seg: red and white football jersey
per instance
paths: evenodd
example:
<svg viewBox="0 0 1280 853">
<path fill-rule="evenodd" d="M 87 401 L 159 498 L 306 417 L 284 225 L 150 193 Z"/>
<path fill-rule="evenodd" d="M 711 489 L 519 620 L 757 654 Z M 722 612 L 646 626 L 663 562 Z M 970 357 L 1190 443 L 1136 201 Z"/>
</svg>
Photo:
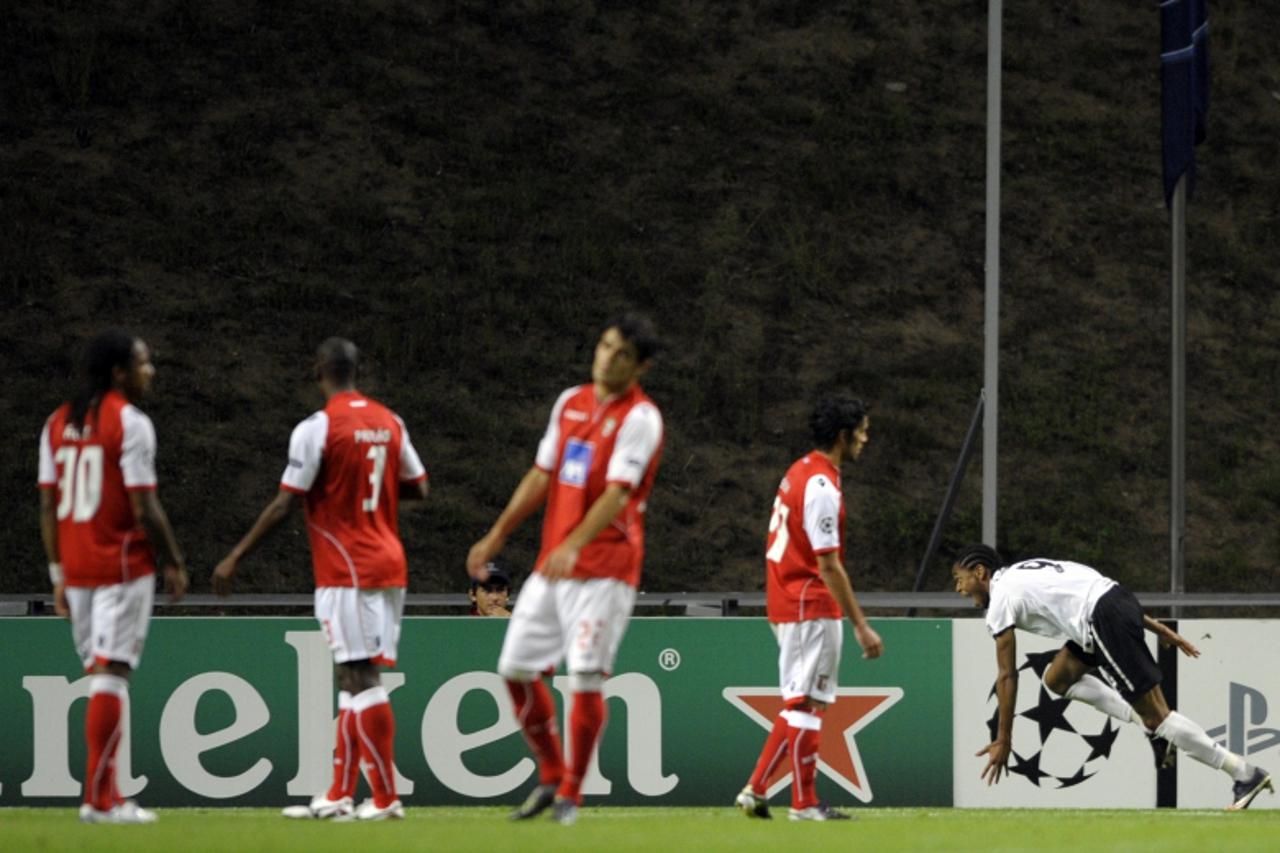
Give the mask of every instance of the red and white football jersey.
<svg viewBox="0 0 1280 853">
<path fill-rule="evenodd" d="M 769 525 L 766 553 L 768 619 L 772 622 L 793 622 L 824 618 L 842 618 L 842 610 L 820 577 L 816 556 L 837 551 L 842 564 L 844 560 L 843 530 L 845 518 L 839 471 L 821 452 L 813 451 L 792 464 L 780 484 Z"/>
<path fill-rule="evenodd" d="M 280 488 L 305 496 L 306 515 L 316 586 L 371 588 L 407 586 L 407 561 L 398 533 L 399 483 L 426 480 L 427 474 L 401 419 L 383 405 L 352 390 L 332 395 L 325 407 L 296 426 L 290 440 L 288 464 L 282 476 Z"/>
<path fill-rule="evenodd" d="M 79 430 L 68 423 L 70 403 L 60 406 L 46 421 L 39 440 L 38 487 L 57 491 L 56 513 L 58 546 L 67 586 L 97 586 L 123 583 L 155 572 L 155 556 L 143 527 L 134 514 L 128 491 L 156 488 L 155 460 L 156 438 L 151 420 L 114 389 L 103 395 L 97 409 L 87 411 L 84 424 Z"/>
<path fill-rule="evenodd" d="M 630 490 L 628 503 L 611 524 L 582 549 L 571 577 L 578 579 L 606 577 L 622 580 L 634 587 L 639 584 L 644 552 L 644 516 L 661 455 L 663 438 L 663 421 L 657 406 L 638 386 L 603 401 L 597 401 L 593 385 L 587 384 L 564 390 L 553 407 L 548 427 L 539 445 L 535 461 L 536 467 L 551 474 L 541 545 L 535 569 L 539 571 L 548 556 L 581 521 L 609 484 L 625 484 Z"/>
</svg>

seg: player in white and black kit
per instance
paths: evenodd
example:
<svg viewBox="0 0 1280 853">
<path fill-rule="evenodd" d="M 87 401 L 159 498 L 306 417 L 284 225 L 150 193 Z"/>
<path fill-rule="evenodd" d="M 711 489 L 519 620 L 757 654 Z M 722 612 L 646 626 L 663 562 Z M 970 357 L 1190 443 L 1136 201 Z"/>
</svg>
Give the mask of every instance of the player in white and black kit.
<svg viewBox="0 0 1280 853">
<path fill-rule="evenodd" d="M 1199 651 L 1185 638 L 1143 613 L 1135 596 L 1121 585 L 1086 565 L 1062 560 L 1033 559 L 1006 566 L 994 548 L 979 543 L 962 549 L 952 568 L 956 591 L 987 611 L 986 624 L 996 642 L 997 666 L 998 728 L 994 741 L 977 754 L 989 756 L 981 776 L 991 785 L 1008 769 L 1017 678 L 1015 627 L 1050 638 L 1066 638 L 1066 642 L 1044 674 L 1044 686 L 1055 694 L 1089 704 L 1122 722 L 1140 722 L 1149 734 L 1162 738 L 1200 762 L 1229 774 L 1234 781 L 1232 801 L 1227 810 L 1245 810 L 1263 789 L 1272 789 L 1271 775 L 1214 742 L 1197 723 L 1169 708 L 1160 686 L 1161 672 L 1144 641 L 1144 629 L 1155 633 L 1163 647 L 1175 646 L 1188 656 L 1199 657 Z"/>
</svg>

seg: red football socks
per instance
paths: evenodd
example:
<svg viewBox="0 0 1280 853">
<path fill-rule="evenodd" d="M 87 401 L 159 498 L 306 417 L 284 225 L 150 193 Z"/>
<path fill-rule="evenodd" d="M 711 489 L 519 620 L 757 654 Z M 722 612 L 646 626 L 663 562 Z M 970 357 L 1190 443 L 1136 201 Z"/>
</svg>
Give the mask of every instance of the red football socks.
<svg viewBox="0 0 1280 853">
<path fill-rule="evenodd" d="M 359 693 L 352 700 L 352 714 L 355 719 L 355 729 L 360 755 L 373 795 L 374 805 L 379 809 L 384 808 L 397 799 L 395 783 L 394 754 L 393 748 L 395 725 L 392 709 L 385 688 L 378 686 Z"/>
<path fill-rule="evenodd" d="M 557 797 L 568 799 L 580 804 L 582 799 L 581 786 L 606 720 L 606 707 L 602 692 L 574 692 L 569 725 L 569 735 L 572 748 L 571 765 L 557 792 Z"/>
<path fill-rule="evenodd" d="M 84 801 L 102 812 L 114 807 L 118 798 L 115 777 L 115 755 L 123 732 L 122 713 L 128 687 L 127 681 L 119 676 L 95 673 L 90 682 L 90 696 L 86 714 L 85 733 L 87 752 L 87 762 L 84 786 Z"/>
<path fill-rule="evenodd" d="M 820 739 L 820 730 L 816 728 L 799 728 L 791 725 L 788 735 L 789 745 L 792 760 L 793 780 L 792 808 L 802 809 L 817 805 L 816 783 L 817 763 Z"/>
<path fill-rule="evenodd" d="M 750 778 L 749 783 L 752 790 L 757 796 L 766 796 L 769 781 L 780 762 L 788 755 L 788 736 L 789 726 L 787 720 L 780 714 L 775 718 L 773 726 L 767 738 L 754 771 Z"/>
<path fill-rule="evenodd" d="M 549 689 L 544 681 L 537 679 L 528 682 L 508 680 L 506 683 L 513 702 L 517 720 L 520 724 L 525 738 L 533 753 L 539 769 L 539 785 L 559 784 L 564 775 L 564 767 L 561 744 L 557 728 L 555 706 Z"/>
<path fill-rule="evenodd" d="M 351 709 L 351 695 L 344 691 L 339 694 L 339 713 L 336 725 L 335 747 L 333 753 L 334 768 L 332 784 L 325 797 L 331 801 L 355 796 L 358 781 L 359 753 L 355 728 L 355 715 Z"/>
</svg>

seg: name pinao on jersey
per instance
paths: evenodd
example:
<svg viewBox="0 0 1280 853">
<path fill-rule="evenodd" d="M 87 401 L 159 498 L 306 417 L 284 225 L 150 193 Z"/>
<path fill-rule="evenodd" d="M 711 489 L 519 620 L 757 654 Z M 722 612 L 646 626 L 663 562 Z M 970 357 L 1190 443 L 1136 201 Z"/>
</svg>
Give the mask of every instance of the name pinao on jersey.
<svg viewBox="0 0 1280 853">
<path fill-rule="evenodd" d="M 398 495 L 400 483 L 424 480 L 427 476 L 402 420 L 387 407 L 353 390 L 332 395 L 323 409 L 298 424 L 290 440 L 288 465 L 281 479 L 281 488 L 304 496 L 316 586 L 404 587 L 408 579 L 405 553 L 398 535 Z"/>
</svg>

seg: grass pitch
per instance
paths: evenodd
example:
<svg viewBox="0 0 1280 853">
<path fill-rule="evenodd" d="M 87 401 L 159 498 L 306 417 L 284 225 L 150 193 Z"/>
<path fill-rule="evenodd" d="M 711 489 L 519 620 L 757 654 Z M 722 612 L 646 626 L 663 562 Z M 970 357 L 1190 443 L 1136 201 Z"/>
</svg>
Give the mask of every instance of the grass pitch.
<svg viewBox="0 0 1280 853">
<path fill-rule="evenodd" d="M 542 818 L 516 825 L 506 820 L 506 809 L 489 807 L 409 808 L 405 821 L 373 824 L 339 824 L 283 820 L 274 809 L 162 809 L 160 822 L 150 826 L 91 826 L 79 824 L 73 809 L 0 809 L 0 849 L 17 853 L 70 850 L 145 853 L 152 851 L 270 851 L 274 853 L 377 850 L 488 851 L 736 851 L 828 848 L 849 843 L 861 850 L 1079 851 L 1084 850 L 1216 851 L 1273 849 L 1280 825 L 1280 811 L 1242 812 L 1170 811 L 890 809 L 858 809 L 856 821 L 820 824 L 790 824 L 783 807 L 772 821 L 748 820 L 732 808 L 585 808 L 577 825 L 564 828 Z"/>
</svg>

